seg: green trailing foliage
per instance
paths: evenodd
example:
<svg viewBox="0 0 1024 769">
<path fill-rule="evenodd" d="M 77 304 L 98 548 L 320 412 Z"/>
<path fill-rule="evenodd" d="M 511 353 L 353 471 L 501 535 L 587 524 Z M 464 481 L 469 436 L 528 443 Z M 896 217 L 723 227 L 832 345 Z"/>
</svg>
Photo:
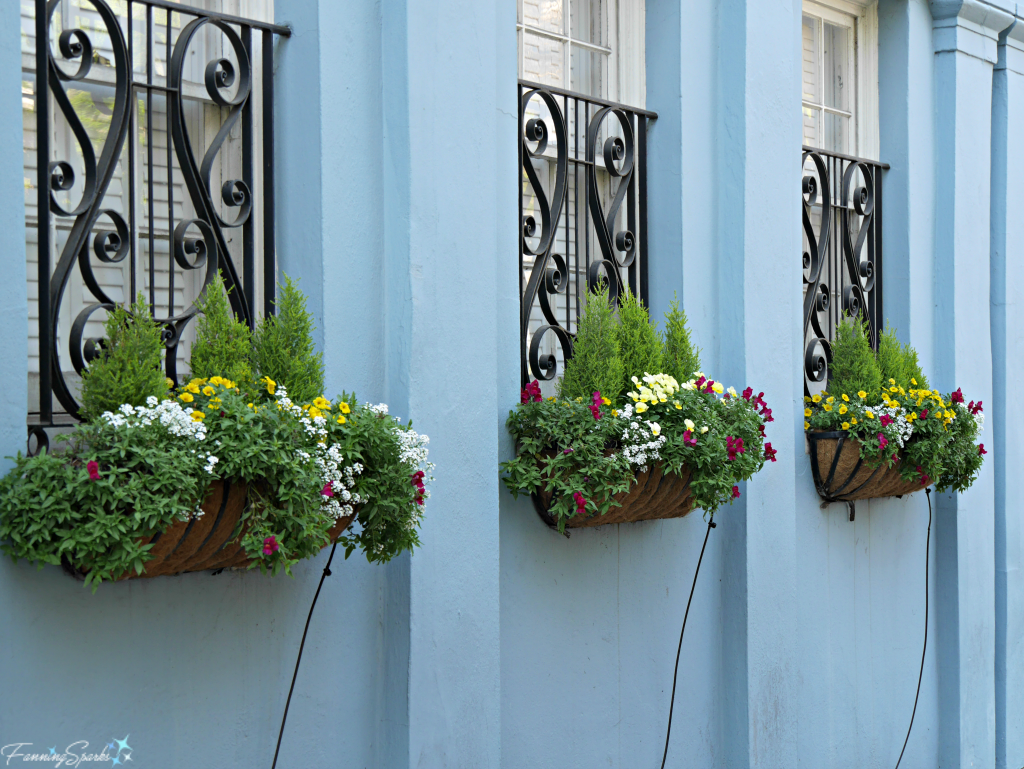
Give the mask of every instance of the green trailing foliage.
<svg viewBox="0 0 1024 769">
<path fill-rule="evenodd" d="M 663 343 L 657 328 L 651 321 L 647 310 L 640 299 L 627 289 L 619 305 L 619 325 L 617 330 L 619 353 L 623 369 L 623 379 L 619 392 L 628 392 L 634 389 L 632 378 L 642 379 L 646 374 L 662 373 L 662 353 Z"/>
<path fill-rule="evenodd" d="M 625 378 L 623 364 L 620 355 L 618 328 L 614 311 L 608 300 L 607 288 L 603 287 L 589 294 L 578 326 L 572 357 L 566 364 L 564 373 L 559 386 L 559 397 L 573 401 L 578 398 L 588 401 L 596 390 L 613 401 L 621 394 Z"/>
<path fill-rule="evenodd" d="M 243 391 L 253 391 L 253 379 L 251 366 L 252 350 L 252 335 L 248 326 L 237 320 L 230 308 L 227 289 L 219 272 L 197 304 L 200 313 L 196 327 L 196 339 L 192 346 L 190 360 L 190 367 L 193 377 L 202 378 L 221 376 L 237 382 Z"/>
<path fill-rule="evenodd" d="M 148 306 L 141 293 L 130 308 L 118 306 L 107 314 L 102 354 L 92 361 L 82 375 L 81 400 L 83 417 L 94 419 L 108 411 L 115 411 L 123 404 L 138 406 L 144 405 L 150 396 L 164 398 L 168 390 L 168 381 L 162 370 L 164 347 L 161 326 L 152 319 Z"/>
<path fill-rule="evenodd" d="M 828 388 L 832 392 L 846 393 L 867 392 L 872 403 L 877 402 L 878 396 L 882 381 L 882 376 L 878 361 L 870 345 L 867 324 L 855 318 L 846 317 L 837 326 L 832 346 L 832 358 Z"/>
<path fill-rule="evenodd" d="M 286 386 L 289 395 L 294 402 L 304 404 L 309 403 L 324 391 L 324 370 L 322 353 L 317 352 L 312 334 L 315 328 L 311 314 L 307 311 L 305 297 L 290 277 L 286 276 L 284 284 L 279 286 L 279 297 L 275 303 L 276 314 L 262 318 L 253 336 L 253 369 L 257 378 L 267 377 Z"/>
<path fill-rule="evenodd" d="M 686 313 L 680 309 L 677 296 L 671 302 L 669 311 L 665 314 L 665 324 L 663 362 L 662 368 L 663 372 L 672 376 L 679 382 L 685 382 L 701 368 L 699 359 L 700 349 L 693 345 L 687 325 Z"/>
</svg>

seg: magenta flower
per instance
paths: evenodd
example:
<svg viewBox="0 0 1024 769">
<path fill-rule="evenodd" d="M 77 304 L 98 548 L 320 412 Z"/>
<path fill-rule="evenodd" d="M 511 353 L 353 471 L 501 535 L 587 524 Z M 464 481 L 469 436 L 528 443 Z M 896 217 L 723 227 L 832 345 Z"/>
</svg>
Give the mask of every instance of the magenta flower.
<svg viewBox="0 0 1024 769">
<path fill-rule="evenodd" d="M 715 383 L 714 380 L 709 380 L 706 385 L 704 389 L 704 393 L 713 393 L 713 388 Z"/>
<path fill-rule="evenodd" d="M 985 449 L 983 443 L 978 445 L 978 451 L 979 455 L 983 456 L 987 454 L 988 453 Z"/>
<path fill-rule="evenodd" d="M 742 438 L 734 438 L 731 436 L 727 436 L 727 452 L 729 461 L 734 461 L 738 454 L 746 453 L 745 451 Z"/>
<path fill-rule="evenodd" d="M 539 382 L 535 380 L 526 385 L 521 392 L 521 403 L 536 402 L 540 402 L 542 399 Z"/>
<path fill-rule="evenodd" d="M 916 469 L 920 477 L 920 481 L 922 486 L 926 486 L 930 483 L 931 479 L 923 470 L 921 466 L 917 466 Z"/>
<path fill-rule="evenodd" d="M 740 492 L 737 485 L 732 486 L 732 498 L 735 499 L 740 497 Z"/>
<path fill-rule="evenodd" d="M 776 461 L 777 450 L 773 449 L 769 441 L 765 446 L 765 458 L 773 462 L 777 462 Z"/>
<path fill-rule="evenodd" d="M 704 383 L 708 380 L 702 375 L 695 383 L 695 387 L 698 391 L 703 387 Z"/>
<path fill-rule="evenodd" d="M 99 471 L 99 467 L 98 462 L 94 461 L 87 462 L 87 469 L 90 480 L 95 481 L 99 480 L 101 477 Z"/>
<path fill-rule="evenodd" d="M 920 420 L 921 419 L 926 419 L 928 414 L 929 413 L 927 409 L 924 409 L 919 415 Z"/>
<path fill-rule="evenodd" d="M 267 536 L 264 541 L 263 551 L 264 555 L 269 556 L 278 551 L 279 549 L 279 545 L 274 536 Z"/>
<path fill-rule="evenodd" d="M 334 494 L 331 483 L 325 483 L 321 491 L 321 495 L 325 497 L 329 498 L 334 496 Z"/>
<path fill-rule="evenodd" d="M 573 449 L 571 447 L 563 450 L 563 454 L 566 455 L 573 453 Z"/>
<path fill-rule="evenodd" d="M 411 476 L 411 482 L 414 486 L 416 490 L 415 499 L 415 503 L 421 506 L 424 504 L 425 492 L 425 488 L 423 482 L 424 474 L 423 470 L 419 470 Z"/>
<path fill-rule="evenodd" d="M 591 412 L 594 419 L 597 420 L 601 419 L 602 415 L 600 410 L 597 405 L 591 405 L 588 407 Z"/>
<path fill-rule="evenodd" d="M 692 436 L 692 432 L 689 430 L 685 430 L 683 436 L 683 440 L 684 444 L 693 447 L 697 446 L 697 440 Z"/>
<path fill-rule="evenodd" d="M 742 397 L 746 400 L 750 400 L 752 396 L 753 392 L 752 388 L 748 386 L 742 393 Z"/>
<path fill-rule="evenodd" d="M 580 492 L 574 492 L 573 497 L 575 503 L 577 508 L 577 513 L 581 513 L 584 512 L 587 502 L 587 501 Z"/>
<path fill-rule="evenodd" d="M 982 401 L 979 400 L 976 404 L 972 400 L 969 405 L 968 409 L 972 415 L 976 415 L 978 413 L 983 411 L 982 406 Z"/>
<path fill-rule="evenodd" d="M 886 427 L 892 424 L 895 421 L 888 415 L 884 415 L 884 414 L 880 417 L 880 421 L 883 427 Z"/>
<path fill-rule="evenodd" d="M 883 433 L 878 433 L 878 437 L 880 449 L 884 450 L 887 446 L 888 442 L 887 438 L 885 437 Z"/>
<path fill-rule="evenodd" d="M 958 404 L 964 403 L 964 399 L 960 387 L 956 391 L 951 394 L 951 403 Z"/>
<path fill-rule="evenodd" d="M 761 437 L 765 437 L 766 433 L 765 432 L 765 428 L 763 424 L 759 424 L 758 427 L 759 432 L 761 436 Z"/>
</svg>

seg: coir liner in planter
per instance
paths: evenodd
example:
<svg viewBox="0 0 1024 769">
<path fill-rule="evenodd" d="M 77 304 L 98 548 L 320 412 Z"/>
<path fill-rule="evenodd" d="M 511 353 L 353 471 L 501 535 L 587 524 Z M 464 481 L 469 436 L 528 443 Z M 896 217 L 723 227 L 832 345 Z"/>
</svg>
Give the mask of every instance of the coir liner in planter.
<svg viewBox="0 0 1024 769">
<path fill-rule="evenodd" d="M 827 502 L 844 501 L 906 495 L 924 488 L 918 479 L 908 481 L 901 478 L 899 457 L 889 468 L 884 462 L 877 464 L 865 462 L 860 455 L 860 441 L 843 431 L 839 432 L 811 432 L 807 434 L 810 445 L 810 456 L 813 479 L 819 495 Z"/>
</svg>

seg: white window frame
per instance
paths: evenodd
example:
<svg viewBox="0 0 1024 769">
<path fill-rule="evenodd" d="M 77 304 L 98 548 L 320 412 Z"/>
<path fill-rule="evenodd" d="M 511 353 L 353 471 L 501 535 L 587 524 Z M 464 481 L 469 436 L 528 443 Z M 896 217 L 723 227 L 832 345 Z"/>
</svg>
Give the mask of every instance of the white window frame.
<svg viewBox="0 0 1024 769">
<path fill-rule="evenodd" d="M 850 26 L 853 33 L 849 64 L 855 78 L 855 87 L 850 96 L 849 113 L 803 99 L 801 93 L 801 108 L 810 107 L 821 110 L 821 117 L 826 112 L 851 115 L 851 138 L 849 154 L 879 160 L 878 94 L 878 34 L 877 1 L 860 3 L 847 0 L 803 0 L 803 13 L 834 23 Z M 823 82 L 823 73 L 819 71 L 819 82 Z"/>
<path fill-rule="evenodd" d="M 523 77 L 525 62 L 525 32 L 559 42 L 563 47 L 563 88 L 571 91 L 571 50 L 573 46 L 608 55 L 607 92 L 596 97 L 641 108 L 646 107 L 645 26 L 645 0 L 605 0 L 605 24 L 608 46 L 598 45 L 572 37 L 571 0 L 563 0 L 562 33 L 530 25 L 525 23 L 524 0 L 517 0 L 517 41 L 520 77 Z"/>
</svg>

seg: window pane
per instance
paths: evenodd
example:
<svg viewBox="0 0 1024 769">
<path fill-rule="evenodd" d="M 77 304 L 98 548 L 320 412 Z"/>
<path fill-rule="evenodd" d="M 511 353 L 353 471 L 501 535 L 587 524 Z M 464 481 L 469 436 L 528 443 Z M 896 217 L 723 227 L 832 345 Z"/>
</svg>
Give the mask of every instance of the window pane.
<svg viewBox="0 0 1024 769">
<path fill-rule="evenodd" d="M 824 83 L 824 102 L 826 106 L 849 111 L 848 85 L 852 84 L 847 71 L 849 58 L 849 28 L 825 23 L 823 39 Z"/>
<path fill-rule="evenodd" d="M 570 0 L 570 12 L 571 34 L 573 39 L 600 45 L 607 45 L 607 37 L 604 27 L 604 0 Z"/>
<path fill-rule="evenodd" d="M 564 34 L 563 15 L 563 0 L 523 0 L 523 20 L 526 25 L 536 27 L 547 31 Z"/>
<path fill-rule="evenodd" d="M 850 126 L 850 118 L 826 112 L 824 116 L 824 148 L 835 152 L 848 153 L 850 146 L 849 134 Z"/>
<path fill-rule="evenodd" d="M 557 87 L 565 87 L 563 56 L 563 44 L 556 40 L 525 32 L 524 37 L 523 62 L 523 79 Z"/>
<path fill-rule="evenodd" d="M 821 103 L 819 80 L 819 19 L 804 15 L 803 20 L 802 72 L 803 98 L 806 100 Z"/>
<path fill-rule="evenodd" d="M 810 147 L 821 148 L 819 136 L 820 110 L 807 107 L 803 107 L 803 144 Z"/>
<path fill-rule="evenodd" d="M 601 97 L 607 97 L 606 85 L 607 81 L 607 54 L 571 46 L 571 84 L 570 89 L 590 96 Z"/>
</svg>

